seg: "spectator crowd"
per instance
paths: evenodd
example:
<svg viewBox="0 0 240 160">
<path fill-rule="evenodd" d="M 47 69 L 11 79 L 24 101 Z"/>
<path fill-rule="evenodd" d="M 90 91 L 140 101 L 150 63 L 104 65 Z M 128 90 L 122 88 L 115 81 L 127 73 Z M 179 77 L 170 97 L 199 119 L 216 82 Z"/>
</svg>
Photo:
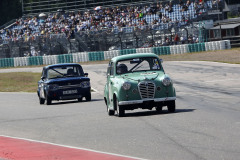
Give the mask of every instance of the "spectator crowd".
<svg viewBox="0 0 240 160">
<path fill-rule="evenodd" d="M 179 26 L 187 24 L 189 20 L 196 17 L 201 14 L 209 8 L 211 8 L 213 3 L 210 1 L 212 3 L 208 3 L 203 0 L 194 0 L 196 1 L 188 0 L 184 3 L 183 0 L 179 0 L 179 4 L 173 4 L 173 1 L 162 3 L 164 2 L 158 2 L 153 4 L 145 5 L 140 4 L 137 6 L 120 6 L 109 8 L 104 8 L 98 7 L 92 10 L 81 11 L 71 12 L 63 12 L 49 13 L 48 15 L 36 16 L 24 18 L 17 19 L 15 24 L 11 27 L 0 30 L 0 43 L 6 40 L 16 41 L 21 39 L 27 41 L 30 39 L 34 39 L 39 36 L 49 36 L 53 34 L 65 34 L 67 38 L 74 38 L 75 32 L 90 31 L 97 31 L 107 29 L 113 31 L 120 31 L 124 28 L 137 28 L 141 29 L 147 26 L 165 26 L 159 29 L 166 29 L 170 26 L 175 25 Z"/>
</svg>

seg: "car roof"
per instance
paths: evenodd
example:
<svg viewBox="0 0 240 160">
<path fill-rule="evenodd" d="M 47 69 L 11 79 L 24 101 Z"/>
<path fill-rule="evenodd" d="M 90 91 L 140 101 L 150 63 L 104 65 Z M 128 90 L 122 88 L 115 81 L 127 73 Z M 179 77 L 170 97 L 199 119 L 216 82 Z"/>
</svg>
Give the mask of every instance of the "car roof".
<svg viewBox="0 0 240 160">
<path fill-rule="evenodd" d="M 46 69 L 54 67 L 65 66 L 82 66 L 80 64 L 74 63 L 59 63 L 61 64 L 56 64 L 50 65 L 43 67 Z"/>
<path fill-rule="evenodd" d="M 135 53 L 133 54 L 129 54 L 125 55 L 117 56 L 113 58 L 112 59 L 113 62 L 122 61 L 123 60 L 135 58 L 149 57 L 153 57 L 158 58 L 158 56 L 156 54 L 152 53 Z"/>
</svg>

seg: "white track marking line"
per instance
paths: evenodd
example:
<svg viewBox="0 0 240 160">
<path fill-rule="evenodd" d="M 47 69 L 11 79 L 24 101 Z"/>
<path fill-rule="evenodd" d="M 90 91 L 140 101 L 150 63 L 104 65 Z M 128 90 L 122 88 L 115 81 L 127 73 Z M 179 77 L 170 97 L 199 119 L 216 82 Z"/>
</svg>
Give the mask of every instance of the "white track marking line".
<svg viewBox="0 0 240 160">
<path fill-rule="evenodd" d="M 99 91 L 95 89 L 96 88 L 91 87 L 92 90 L 97 93 Z"/>
</svg>

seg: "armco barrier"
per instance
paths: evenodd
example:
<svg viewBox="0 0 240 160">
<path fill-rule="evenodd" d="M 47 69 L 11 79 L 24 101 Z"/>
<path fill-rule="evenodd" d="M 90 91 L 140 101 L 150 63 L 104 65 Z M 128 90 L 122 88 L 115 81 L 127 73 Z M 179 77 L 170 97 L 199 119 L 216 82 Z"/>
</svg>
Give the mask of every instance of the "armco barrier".
<svg viewBox="0 0 240 160">
<path fill-rule="evenodd" d="M 60 63 L 72 63 L 73 62 L 73 58 L 72 54 L 61 54 L 63 55 L 58 55 L 57 58 L 57 62 Z M 52 61 L 54 60 L 52 59 L 51 59 Z"/>
<path fill-rule="evenodd" d="M 3 58 L 5 59 L 0 59 L 0 67 L 4 68 L 7 67 L 14 67 L 14 58 Z"/>
<path fill-rule="evenodd" d="M 210 50 L 210 47 L 208 42 L 206 42 L 205 45 L 205 50 L 208 51 Z"/>
<path fill-rule="evenodd" d="M 104 51 L 104 60 L 112 59 L 114 57 L 119 56 L 120 52 L 119 54 L 119 50 L 113 50 L 111 51 Z"/>
<path fill-rule="evenodd" d="M 125 50 L 120 50 L 120 55 L 124 55 L 129 54 L 137 53 L 136 49 L 123 49 Z"/>
<path fill-rule="evenodd" d="M 226 49 L 231 49 L 230 40 L 225 40 L 223 41 L 207 42 L 203 43 L 191 44 L 176 45 L 172 46 L 166 46 L 147 48 L 130 49 L 120 50 L 107 51 L 101 52 L 80 52 L 72 54 L 54 55 L 45 56 L 29 57 L 24 57 L 6 58 L 0 59 L 0 68 L 9 67 L 25 66 L 38 65 L 45 65 L 61 63 L 70 63 L 75 62 L 73 63 L 92 61 L 96 61 L 107 60 L 119 55 L 122 55 L 136 53 L 154 53 L 158 55 L 180 54 L 194 52 L 221 50 Z"/>
<path fill-rule="evenodd" d="M 147 53 L 154 53 L 158 55 L 167 55 L 171 54 L 171 51 L 170 46 L 163 46 L 161 47 L 157 47 L 151 48 L 151 51 Z M 172 54 L 174 54 L 173 52 Z"/>
<path fill-rule="evenodd" d="M 186 44 L 182 45 L 180 45 L 180 48 L 181 54 L 185 53 L 189 53 L 188 45 Z"/>
<path fill-rule="evenodd" d="M 78 53 L 79 62 L 85 62 L 89 61 L 88 52 L 82 52 Z"/>
<path fill-rule="evenodd" d="M 43 56 L 43 64 L 45 65 L 49 65 L 50 63 L 50 56 Z"/>
<path fill-rule="evenodd" d="M 225 50 L 226 49 L 225 42 L 226 41 L 221 41 L 219 42 L 220 50 Z"/>
<path fill-rule="evenodd" d="M 35 65 L 43 65 L 43 57 L 41 56 L 32 56 L 34 57 L 29 57 L 28 60 L 28 62 L 30 66 Z"/>
<path fill-rule="evenodd" d="M 170 46 L 170 53 L 173 54 L 177 54 L 177 45 L 172 45 L 174 46 Z"/>
<path fill-rule="evenodd" d="M 14 67 L 21 66 L 20 59 L 20 57 L 15 57 L 14 60 Z"/>
<path fill-rule="evenodd" d="M 73 58 L 73 62 L 75 63 L 80 62 L 85 62 L 89 61 L 88 57 L 88 53 L 86 52 L 80 52 L 72 54 Z"/>
<path fill-rule="evenodd" d="M 89 58 L 89 61 L 100 61 L 104 60 L 104 52 L 89 52 L 88 54 Z"/>
<path fill-rule="evenodd" d="M 152 53 L 152 48 L 137 48 L 136 51 L 136 53 Z"/>
<path fill-rule="evenodd" d="M 73 63 L 79 62 L 78 54 L 77 53 L 73 53 L 75 54 L 72 54 L 73 59 Z"/>
<path fill-rule="evenodd" d="M 225 49 L 231 49 L 231 47 L 230 40 L 224 40 L 225 44 Z"/>
<path fill-rule="evenodd" d="M 163 47 L 164 55 L 170 55 L 171 54 L 170 50 L 170 46 L 165 46 Z"/>
</svg>

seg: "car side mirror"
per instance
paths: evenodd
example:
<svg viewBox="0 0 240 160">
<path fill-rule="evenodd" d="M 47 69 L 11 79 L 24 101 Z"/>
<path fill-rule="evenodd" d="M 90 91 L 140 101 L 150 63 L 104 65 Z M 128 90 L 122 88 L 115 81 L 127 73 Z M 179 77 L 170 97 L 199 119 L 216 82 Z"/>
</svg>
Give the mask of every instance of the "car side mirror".
<svg viewBox="0 0 240 160">
<path fill-rule="evenodd" d="M 44 75 L 43 77 L 42 75 L 41 80 L 44 81 L 45 79 Z"/>
<path fill-rule="evenodd" d="M 88 77 L 88 73 L 84 73 L 84 76 L 87 77 Z"/>
</svg>

